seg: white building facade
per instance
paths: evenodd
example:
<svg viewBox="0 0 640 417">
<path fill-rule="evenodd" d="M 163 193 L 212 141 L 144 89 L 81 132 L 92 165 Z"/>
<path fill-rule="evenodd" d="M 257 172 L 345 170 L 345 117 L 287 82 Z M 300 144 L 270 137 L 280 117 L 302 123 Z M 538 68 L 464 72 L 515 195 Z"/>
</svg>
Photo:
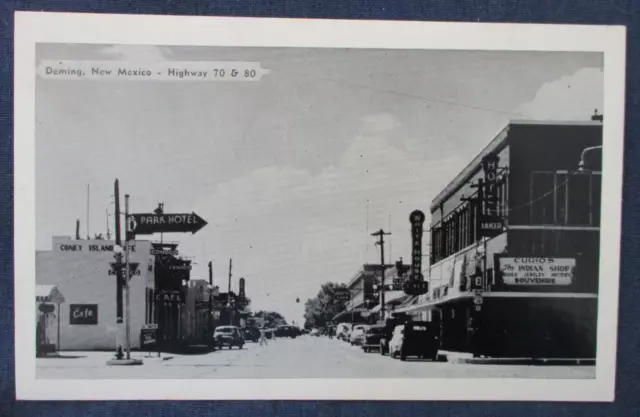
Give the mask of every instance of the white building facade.
<svg viewBox="0 0 640 417">
<path fill-rule="evenodd" d="M 120 344 L 124 346 L 124 324 L 118 326 L 116 320 L 116 276 L 112 265 L 115 261 L 113 249 L 115 242 L 107 240 L 76 240 L 69 237 L 53 237 L 51 250 L 36 252 L 36 284 L 41 285 L 55 285 L 64 296 L 65 301 L 55 313 L 60 322 L 59 332 L 52 332 L 49 339 L 61 350 L 114 350 Z M 147 241 L 135 241 L 130 244 L 130 263 L 137 263 L 137 271 L 131 276 L 130 285 L 131 349 L 138 348 L 140 331 L 145 323 L 146 307 L 146 288 L 154 288 L 154 258 L 151 254 L 151 243 Z"/>
</svg>

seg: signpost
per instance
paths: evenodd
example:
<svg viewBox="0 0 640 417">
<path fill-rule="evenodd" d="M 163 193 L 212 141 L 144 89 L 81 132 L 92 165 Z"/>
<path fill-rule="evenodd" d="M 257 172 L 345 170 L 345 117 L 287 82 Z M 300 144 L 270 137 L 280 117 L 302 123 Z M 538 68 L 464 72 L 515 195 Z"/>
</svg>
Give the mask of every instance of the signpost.
<svg viewBox="0 0 640 417">
<path fill-rule="evenodd" d="M 190 232 L 194 234 L 208 224 L 206 221 L 196 214 L 192 213 L 173 214 L 158 214 L 152 213 L 132 214 L 127 217 L 127 224 L 131 232 L 136 235 L 148 235 L 156 233 L 186 233 Z"/>
<path fill-rule="evenodd" d="M 147 349 L 149 357 L 151 356 L 151 352 L 154 345 L 157 345 L 157 333 L 158 329 L 157 325 L 145 325 L 141 330 L 141 350 L 145 348 Z"/>
<path fill-rule="evenodd" d="M 163 213 L 163 204 L 153 213 L 129 214 L 129 195 L 125 195 L 125 229 L 124 266 L 122 266 L 122 249 L 115 251 L 116 262 L 111 264 L 112 272 L 118 276 L 117 294 L 117 323 L 121 323 L 121 288 L 124 289 L 125 301 L 125 338 L 126 360 L 122 360 L 121 347 L 117 348 L 116 360 L 108 361 L 107 364 L 119 365 L 142 364 L 142 361 L 136 359 L 132 360 L 130 356 L 130 341 L 130 277 L 138 274 L 138 265 L 129 261 L 130 247 L 130 241 L 135 240 L 135 235 L 151 235 L 157 233 L 195 233 L 207 225 L 206 221 L 193 212 L 187 213 L 167 214 Z M 117 178 L 115 184 L 116 212 L 116 247 L 120 249 L 119 186 Z M 156 256 L 171 255 L 178 255 L 174 245 L 168 249 L 154 245 L 151 254 Z M 159 304 L 162 300 L 183 302 L 181 294 L 164 294 L 154 297 Z M 191 270 L 191 265 L 187 262 L 171 266 L 171 270 Z M 155 336 L 155 342 L 160 354 L 160 343 Z M 126 277 L 121 279 L 122 271 Z"/>
</svg>

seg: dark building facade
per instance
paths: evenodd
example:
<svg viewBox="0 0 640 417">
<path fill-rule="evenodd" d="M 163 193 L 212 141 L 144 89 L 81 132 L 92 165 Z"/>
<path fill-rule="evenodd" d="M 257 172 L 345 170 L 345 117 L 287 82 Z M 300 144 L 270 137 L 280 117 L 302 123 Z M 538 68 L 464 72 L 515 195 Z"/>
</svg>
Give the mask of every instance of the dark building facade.
<svg viewBox="0 0 640 417">
<path fill-rule="evenodd" d="M 562 357 L 595 358 L 600 231 L 602 125 L 601 121 L 581 122 L 513 122 L 508 124 L 489 144 L 431 203 L 431 246 L 429 276 L 430 290 L 412 310 L 415 315 L 436 309 L 442 320 L 442 343 L 445 350 L 471 351 L 477 355 L 511 357 Z M 494 171 L 487 170 L 487 159 L 495 162 Z"/>
</svg>

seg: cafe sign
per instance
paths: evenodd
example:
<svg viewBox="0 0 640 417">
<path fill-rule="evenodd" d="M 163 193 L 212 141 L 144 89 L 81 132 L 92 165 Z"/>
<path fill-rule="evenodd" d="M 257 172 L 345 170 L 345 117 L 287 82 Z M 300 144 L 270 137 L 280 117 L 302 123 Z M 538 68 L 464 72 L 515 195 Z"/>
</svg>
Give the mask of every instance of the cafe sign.
<svg viewBox="0 0 640 417">
<path fill-rule="evenodd" d="M 529 285 L 540 286 L 548 285 L 563 286 L 570 285 L 574 282 L 576 263 L 575 258 L 552 258 L 524 257 L 520 258 L 512 257 L 501 257 L 499 260 L 500 270 L 504 284 L 511 285 Z"/>
<path fill-rule="evenodd" d="M 94 304 L 70 304 L 70 325 L 98 325 L 98 305 Z"/>
</svg>

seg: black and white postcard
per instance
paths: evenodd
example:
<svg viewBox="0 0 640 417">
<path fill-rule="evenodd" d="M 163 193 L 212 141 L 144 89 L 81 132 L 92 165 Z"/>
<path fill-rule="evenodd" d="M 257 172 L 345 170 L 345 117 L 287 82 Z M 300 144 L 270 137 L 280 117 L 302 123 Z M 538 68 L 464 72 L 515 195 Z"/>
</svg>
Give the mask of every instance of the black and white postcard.
<svg viewBox="0 0 640 417">
<path fill-rule="evenodd" d="M 616 357 L 624 106 L 625 29 L 620 27 L 435 23 L 20 13 L 16 15 L 15 76 L 15 235 L 16 374 L 18 399 L 78 400 L 125 399 L 319 399 L 613 401 Z"/>
</svg>

